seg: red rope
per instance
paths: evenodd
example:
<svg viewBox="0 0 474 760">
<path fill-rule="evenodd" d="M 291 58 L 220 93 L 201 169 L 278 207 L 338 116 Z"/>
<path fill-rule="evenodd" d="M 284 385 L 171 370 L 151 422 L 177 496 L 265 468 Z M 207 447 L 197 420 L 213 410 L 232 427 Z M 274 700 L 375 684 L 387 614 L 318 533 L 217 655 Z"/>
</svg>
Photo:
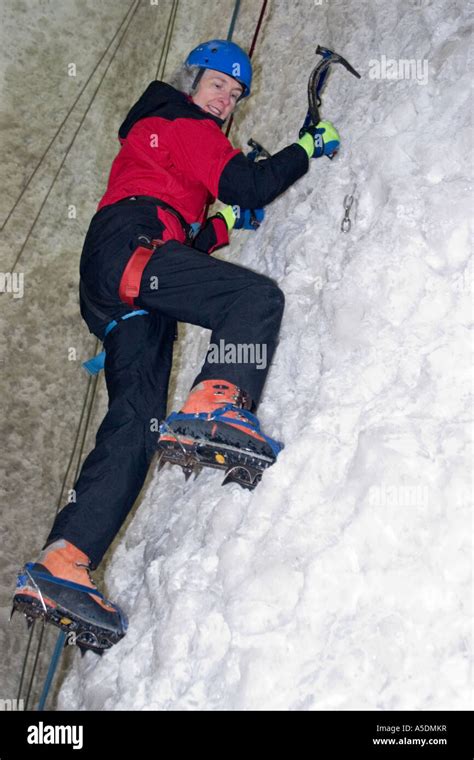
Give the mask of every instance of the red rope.
<svg viewBox="0 0 474 760">
<path fill-rule="evenodd" d="M 254 50 L 258 37 L 265 12 L 268 0 L 263 0 L 262 7 L 260 15 L 254 35 L 249 53 L 249 58 L 251 59 L 253 55 Z"/>
<path fill-rule="evenodd" d="M 252 58 L 256 45 L 265 12 L 267 6 L 268 0 L 263 0 L 263 1 L 258 21 L 255 30 L 250 49 L 248 54 L 250 59 Z M 228 137 L 231 128 L 233 123 L 233 114 L 229 121 L 226 131 L 226 137 Z M 206 214 L 207 217 L 207 211 Z"/>
<path fill-rule="evenodd" d="M 256 45 L 265 12 L 267 6 L 268 0 L 263 0 L 261 9 L 258 20 L 253 37 L 250 49 L 248 54 L 250 59 L 252 58 Z M 226 131 L 226 137 L 228 137 L 231 128 L 233 123 L 233 114 L 229 121 Z M 206 206 L 204 217 L 203 216 L 204 223 L 207 218 L 209 209 L 209 203 Z"/>
</svg>

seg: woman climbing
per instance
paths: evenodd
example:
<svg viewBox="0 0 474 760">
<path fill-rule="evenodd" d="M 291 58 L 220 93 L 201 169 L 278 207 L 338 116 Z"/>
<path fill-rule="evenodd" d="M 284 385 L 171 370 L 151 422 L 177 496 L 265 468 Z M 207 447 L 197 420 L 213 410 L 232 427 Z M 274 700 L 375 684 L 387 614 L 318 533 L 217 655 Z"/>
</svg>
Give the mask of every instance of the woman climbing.
<svg viewBox="0 0 474 760">
<path fill-rule="evenodd" d="M 247 462 L 266 466 L 274 461 L 282 445 L 263 434 L 255 415 L 276 344 L 285 302 L 277 283 L 265 276 L 208 255 L 228 244 L 230 229 L 246 224 L 249 209 L 262 209 L 308 171 L 309 159 L 334 152 L 339 144 L 338 134 L 328 121 L 307 129 L 298 140 L 267 159 L 253 163 L 223 135 L 222 126 L 238 104 L 245 101 L 251 93 L 252 70 L 249 56 L 232 41 L 212 40 L 195 47 L 183 66 L 180 88 L 154 80 L 128 114 L 119 131 L 120 149 L 111 169 L 107 189 L 89 226 L 80 263 L 80 311 L 91 332 L 104 341 L 106 381 L 110 406 L 97 434 L 95 447 L 86 459 L 74 488 L 75 500 L 59 511 L 38 561 L 27 563 L 19 576 L 13 605 L 31 618 L 41 617 L 75 634 L 77 646 L 101 652 L 124 636 L 127 624 L 123 611 L 99 592 L 89 573 L 98 566 L 136 500 L 157 446 L 173 461 L 173 452 L 188 456 L 198 439 L 207 457 L 238 450 Z M 212 330 L 210 346 L 259 346 L 265 348 L 265 365 L 208 355 L 180 411 L 165 420 L 169 377 L 177 320 Z M 206 220 L 206 208 L 217 198 L 228 206 Z M 151 421 L 163 421 L 159 437 Z"/>
</svg>

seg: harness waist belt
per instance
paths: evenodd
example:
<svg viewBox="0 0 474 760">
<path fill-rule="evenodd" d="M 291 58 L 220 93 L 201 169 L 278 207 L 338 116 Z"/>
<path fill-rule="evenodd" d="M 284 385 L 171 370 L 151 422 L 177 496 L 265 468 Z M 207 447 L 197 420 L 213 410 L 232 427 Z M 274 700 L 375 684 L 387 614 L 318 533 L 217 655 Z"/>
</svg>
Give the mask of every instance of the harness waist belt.
<svg viewBox="0 0 474 760">
<path fill-rule="evenodd" d="M 158 198 L 150 196 L 137 195 L 133 196 L 129 196 L 116 202 L 114 205 L 133 202 L 144 202 L 153 204 L 167 211 L 176 217 L 184 231 L 186 238 L 186 242 L 190 242 L 193 240 L 195 233 L 193 226 L 188 223 L 181 214 L 181 213 L 169 204 Z"/>
</svg>

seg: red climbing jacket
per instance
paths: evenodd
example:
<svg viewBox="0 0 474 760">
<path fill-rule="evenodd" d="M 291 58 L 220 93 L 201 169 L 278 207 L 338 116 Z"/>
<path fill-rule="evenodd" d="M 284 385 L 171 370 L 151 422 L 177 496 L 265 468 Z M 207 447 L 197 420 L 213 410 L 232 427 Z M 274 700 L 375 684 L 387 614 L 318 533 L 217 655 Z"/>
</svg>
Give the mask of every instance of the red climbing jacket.
<svg viewBox="0 0 474 760">
<path fill-rule="evenodd" d="M 309 163 L 306 151 L 295 142 L 270 158 L 255 163 L 246 158 L 240 150 L 234 148 L 222 131 L 223 120 L 206 112 L 193 102 L 191 97 L 160 81 L 153 81 L 130 111 L 119 130 L 120 150 L 112 165 L 106 192 L 98 205 L 98 209 L 127 197 L 138 195 L 158 198 L 181 214 L 187 224 L 199 223 L 201 230 L 192 243 L 197 248 L 210 253 L 228 242 L 227 226 L 222 217 L 212 217 L 205 223 L 204 215 L 207 204 L 219 198 L 222 202 L 247 208 L 262 208 L 285 190 L 307 171 Z M 157 208 L 158 217 L 165 225 L 164 241 L 171 239 L 189 243 L 184 229 L 176 215 L 163 208 Z"/>
</svg>

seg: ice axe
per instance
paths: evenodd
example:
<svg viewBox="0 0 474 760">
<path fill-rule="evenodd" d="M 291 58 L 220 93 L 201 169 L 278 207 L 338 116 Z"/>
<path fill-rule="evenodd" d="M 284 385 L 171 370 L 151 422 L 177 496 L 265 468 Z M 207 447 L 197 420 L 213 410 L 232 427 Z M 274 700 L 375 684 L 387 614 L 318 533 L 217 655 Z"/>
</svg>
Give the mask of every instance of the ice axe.
<svg viewBox="0 0 474 760">
<path fill-rule="evenodd" d="M 247 158 L 254 162 L 262 158 L 269 158 L 272 154 L 264 148 L 260 143 L 256 141 L 252 138 L 250 138 L 247 144 L 252 150 L 247 154 Z M 255 211 L 256 210 L 250 209 L 250 224 L 254 229 L 258 229 L 261 223 L 257 218 Z"/>
<path fill-rule="evenodd" d="M 326 84 L 331 65 L 335 63 L 341 64 L 352 74 L 359 79 L 361 76 L 349 63 L 344 57 L 327 48 L 318 45 L 315 52 L 322 57 L 311 73 L 308 83 L 308 110 L 303 127 L 300 131 L 300 136 L 303 134 L 305 129 L 310 126 L 316 126 L 321 120 L 319 110 L 321 103 L 321 94 Z M 332 153 L 328 156 L 331 160 L 336 153 Z"/>
<path fill-rule="evenodd" d="M 256 161 L 260 158 L 269 158 L 271 155 L 261 144 L 254 140 L 255 139 L 250 138 L 247 144 L 253 149 L 246 156 L 252 161 Z"/>
</svg>

